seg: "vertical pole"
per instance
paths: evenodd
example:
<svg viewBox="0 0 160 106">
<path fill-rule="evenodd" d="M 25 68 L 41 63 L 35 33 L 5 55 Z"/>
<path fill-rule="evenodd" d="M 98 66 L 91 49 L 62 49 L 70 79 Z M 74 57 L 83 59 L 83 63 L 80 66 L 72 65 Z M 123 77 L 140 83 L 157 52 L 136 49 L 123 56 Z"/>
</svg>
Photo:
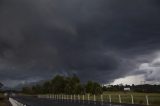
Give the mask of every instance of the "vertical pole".
<svg viewBox="0 0 160 106">
<path fill-rule="evenodd" d="M 103 95 L 101 95 L 101 105 L 103 105 Z"/>
<path fill-rule="evenodd" d="M 78 100 L 80 104 L 80 95 L 78 95 Z"/>
<path fill-rule="evenodd" d="M 67 103 L 68 101 L 68 94 L 67 96 Z"/>
<path fill-rule="evenodd" d="M 64 103 L 65 101 L 65 95 L 63 95 Z"/>
<path fill-rule="evenodd" d="M 74 95 L 74 102 L 76 102 L 75 93 Z"/>
<path fill-rule="evenodd" d="M 65 101 L 64 94 L 63 96 L 63 101 Z"/>
<path fill-rule="evenodd" d="M 119 93 L 119 103 L 122 103 L 121 99 L 121 95 Z"/>
<path fill-rule="evenodd" d="M 109 101 L 111 104 L 112 100 L 111 95 L 109 95 Z"/>
<path fill-rule="evenodd" d="M 90 95 L 88 93 L 88 104 L 90 104 Z"/>
<path fill-rule="evenodd" d="M 83 96 L 83 105 L 84 103 L 84 94 Z"/>
<path fill-rule="evenodd" d="M 132 103 L 133 104 L 134 104 L 134 100 L 133 95 L 131 95 Z"/>
<path fill-rule="evenodd" d="M 61 102 L 62 100 L 62 93 L 61 95 Z"/>
<path fill-rule="evenodd" d="M 94 93 L 94 104 L 96 104 L 96 97 Z"/>
<path fill-rule="evenodd" d="M 72 94 L 71 96 L 71 103 L 72 101 Z"/>
<path fill-rule="evenodd" d="M 148 106 L 149 104 L 149 102 L 147 94 L 146 96 L 146 102 Z"/>
</svg>

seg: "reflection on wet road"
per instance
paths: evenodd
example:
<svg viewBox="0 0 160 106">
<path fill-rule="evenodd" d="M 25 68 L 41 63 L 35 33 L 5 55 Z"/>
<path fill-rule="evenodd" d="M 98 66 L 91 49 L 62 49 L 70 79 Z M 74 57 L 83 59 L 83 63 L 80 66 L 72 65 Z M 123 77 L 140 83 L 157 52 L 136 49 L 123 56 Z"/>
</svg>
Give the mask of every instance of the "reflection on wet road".
<svg viewBox="0 0 160 106">
<path fill-rule="evenodd" d="M 56 101 L 52 99 L 42 99 L 35 97 L 31 97 L 27 96 L 29 97 L 14 97 L 15 101 L 16 99 L 17 101 L 27 105 L 28 106 L 102 106 L 102 105 L 101 103 L 95 102 L 97 103 L 93 102 L 88 103 L 88 101 L 82 101 L 84 102 L 80 101 L 82 102 L 78 101 Z M 143 106 L 141 105 L 136 105 L 120 104 L 110 104 L 107 103 L 103 104 L 103 106 Z"/>
</svg>

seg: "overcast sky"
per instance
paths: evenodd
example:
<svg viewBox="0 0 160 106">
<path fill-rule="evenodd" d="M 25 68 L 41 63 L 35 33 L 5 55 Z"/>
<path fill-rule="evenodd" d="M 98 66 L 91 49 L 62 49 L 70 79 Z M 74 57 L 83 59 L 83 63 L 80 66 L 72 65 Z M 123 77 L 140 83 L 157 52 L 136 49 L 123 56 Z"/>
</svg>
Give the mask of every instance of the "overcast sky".
<svg viewBox="0 0 160 106">
<path fill-rule="evenodd" d="M 0 81 L 4 83 L 7 86 L 15 86 L 20 83 L 24 84 L 26 83 L 49 79 L 58 74 L 67 75 L 77 74 L 81 79 L 84 82 L 88 80 L 92 80 L 104 83 L 117 83 L 117 79 L 121 79 L 123 83 L 140 83 L 142 80 L 154 83 L 160 81 L 160 0 L 1 0 L 0 3 Z"/>
</svg>

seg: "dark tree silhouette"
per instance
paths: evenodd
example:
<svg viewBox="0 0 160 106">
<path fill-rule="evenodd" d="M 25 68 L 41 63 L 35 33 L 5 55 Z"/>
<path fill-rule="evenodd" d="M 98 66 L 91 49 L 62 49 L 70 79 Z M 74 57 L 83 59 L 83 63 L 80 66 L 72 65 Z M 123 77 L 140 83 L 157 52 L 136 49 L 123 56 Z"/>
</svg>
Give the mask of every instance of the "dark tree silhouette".
<svg viewBox="0 0 160 106">
<path fill-rule="evenodd" d="M 0 89 L 1 87 L 2 89 L 3 85 L 0 81 Z"/>
</svg>

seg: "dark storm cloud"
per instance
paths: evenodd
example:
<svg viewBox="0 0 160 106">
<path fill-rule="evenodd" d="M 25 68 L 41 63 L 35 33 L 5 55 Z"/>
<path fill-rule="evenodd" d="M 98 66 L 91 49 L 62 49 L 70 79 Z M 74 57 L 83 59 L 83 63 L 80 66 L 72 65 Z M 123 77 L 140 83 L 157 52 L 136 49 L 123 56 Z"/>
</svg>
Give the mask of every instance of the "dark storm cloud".
<svg viewBox="0 0 160 106">
<path fill-rule="evenodd" d="M 158 0 L 151 0 L 153 1 L 145 0 L 93 0 L 24 0 L 1 0 L 0 3 L 0 65 L 0 75 L 2 80 L 8 79 L 19 80 L 24 80 L 30 78 L 37 77 L 47 79 L 58 73 L 71 75 L 69 74 L 75 73 L 84 80 L 97 80 L 102 82 L 106 82 L 125 75 L 134 69 L 137 63 L 135 58 L 144 55 L 151 54 L 159 50 L 160 40 L 159 32 L 160 25 L 159 4 Z"/>
</svg>

